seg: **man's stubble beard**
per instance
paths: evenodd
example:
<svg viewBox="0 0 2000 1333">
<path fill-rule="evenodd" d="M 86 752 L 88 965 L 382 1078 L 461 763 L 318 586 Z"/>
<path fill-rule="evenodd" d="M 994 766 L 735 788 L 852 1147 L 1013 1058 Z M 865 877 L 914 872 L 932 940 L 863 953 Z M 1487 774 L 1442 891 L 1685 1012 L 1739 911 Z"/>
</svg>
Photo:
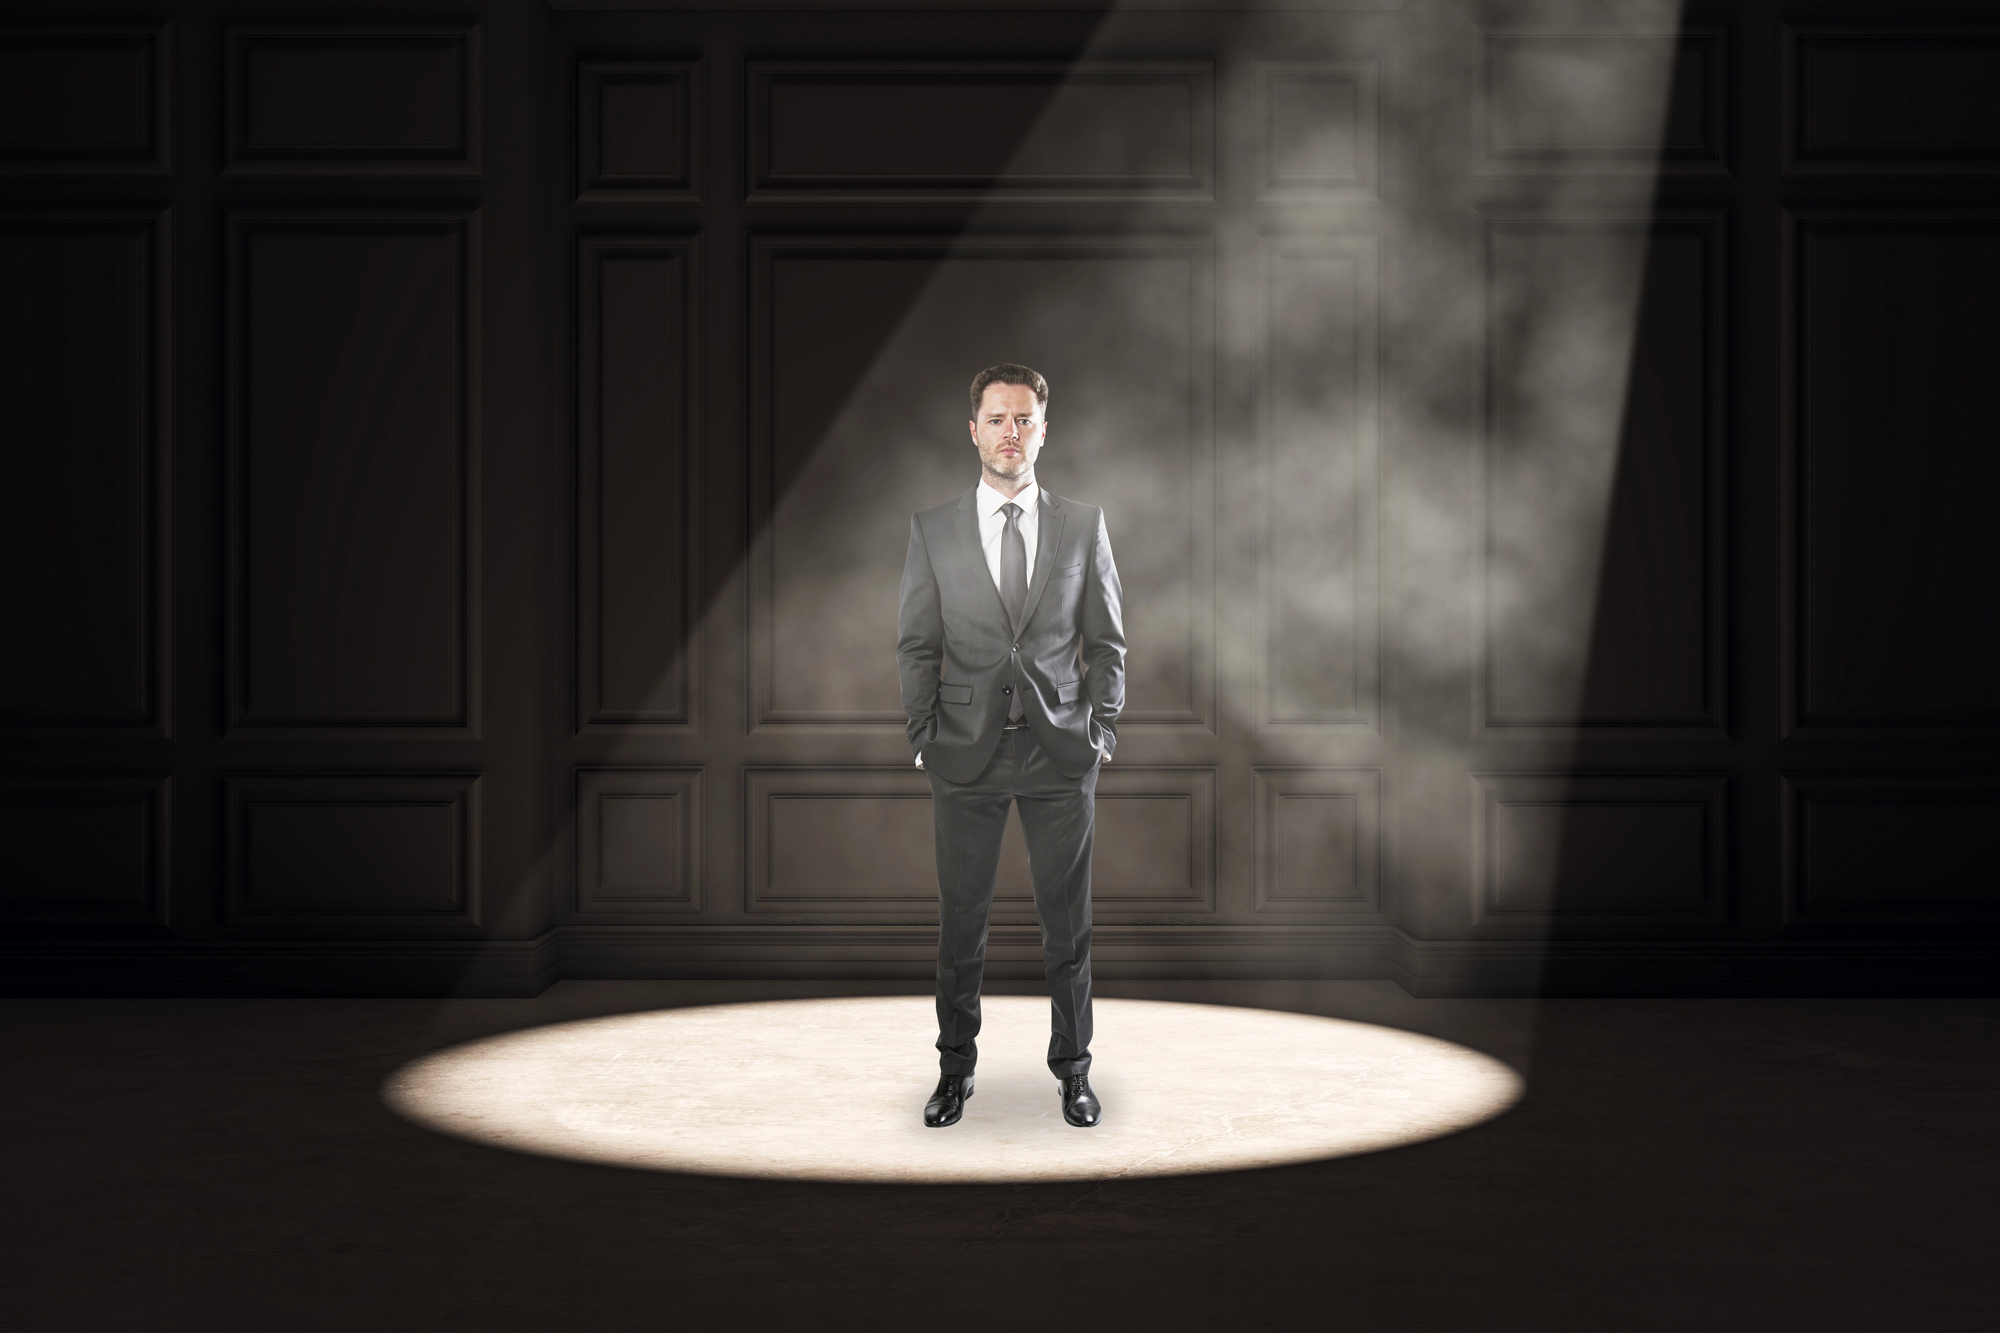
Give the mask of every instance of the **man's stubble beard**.
<svg viewBox="0 0 2000 1333">
<path fill-rule="evenodd" d="M 1033 465 L 1024 456 L 1014 467 L 1014 471 L 1006 472 L 1004 459 L 997 463 L 982 459 L 983 470 L 988 477 L 1013 483 L 1033 481 Z"/>
</svg>

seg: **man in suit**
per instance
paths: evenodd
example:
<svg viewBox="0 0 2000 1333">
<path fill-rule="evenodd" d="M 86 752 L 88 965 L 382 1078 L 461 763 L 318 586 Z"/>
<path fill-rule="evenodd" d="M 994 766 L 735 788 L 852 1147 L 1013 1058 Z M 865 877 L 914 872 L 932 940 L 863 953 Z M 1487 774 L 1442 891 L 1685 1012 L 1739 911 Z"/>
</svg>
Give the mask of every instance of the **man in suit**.
<svg viewBox="0 0 2000 1333">
<path fill-rule="evenodd" d="M 1034 466 L 1046 438 L 1048 385 L 1036 371 L 1010 362 L 983 370 L 972 380 L 970 432 L 981 462 L 981 481 L 964 495 L 914 516 L 901 592 L 897 654 L 910 742 L 933 790 L 941 918 L 937 970 L 940 1080 L 924 1111 L 927 1126 L 955 1124 L 973 1090 L 984 953 L 1001 845 L 1010 805 L 1020 808 L 1053 1005 L 1048 1064 L 1057 1079 L 1065 1120 L 1078 1128 L 1097 1125 L 1102 1108 L 1088 1081 L 1092 1029 L 1090 876 L 1097 766 L 1111 757 L 1125 690 L 1120 586 L 1101 509 L 1049 494 L 1036 483 Z"/>
</svg>

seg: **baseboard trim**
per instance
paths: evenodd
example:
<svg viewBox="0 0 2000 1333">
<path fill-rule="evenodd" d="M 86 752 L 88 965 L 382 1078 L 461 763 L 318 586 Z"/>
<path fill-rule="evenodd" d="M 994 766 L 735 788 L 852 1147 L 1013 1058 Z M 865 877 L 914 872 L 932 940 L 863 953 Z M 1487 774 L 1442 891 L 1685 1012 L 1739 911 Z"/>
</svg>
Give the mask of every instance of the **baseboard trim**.
<svg viewBox="0 0 2000 1333">
<path fill-rule="evenodd" d="M 219 995 L 533 997 L 558 980 L 833 980 L 926 981 L 933 975 L 934 928 L 920 926 L 815 928 L 562 926 L 527 941 L 17 941 L 0 946 L 0 994 L 16 996 Z M 1391 980 L 1419 998 L 1563 996 L 2000 996 L 2000 941 L 1970 943 L 1458 941 L 1421 940 L 1390 927 L 1113 927 L 1094 931 L 1093 971 L 1102 980 Z M 994 981 L 1040 981 L 1040 936 L 1034 927 L 995 926 L 989 940 L 987 976 Z"/>
<path fill-rule="evenodd" d="M 561 978 L 556 930 L 527 941 L 214 941 L 12 942 L 0 947 L 0 994 L 15 996 L 207 996 L 240 995 L 531 998 Z"/>
<path fill-rule="evenodd" d="M 1431 941 L 1400 938 L 1393 980 L 1420 998 L 1572 996 L 1691 997 L 2000 996 L 2000 942 L 1964 943 L 1903 942 L 1874 944 L 1835 941 L 1673 942 L 1603 941 Z"/>
</svg>

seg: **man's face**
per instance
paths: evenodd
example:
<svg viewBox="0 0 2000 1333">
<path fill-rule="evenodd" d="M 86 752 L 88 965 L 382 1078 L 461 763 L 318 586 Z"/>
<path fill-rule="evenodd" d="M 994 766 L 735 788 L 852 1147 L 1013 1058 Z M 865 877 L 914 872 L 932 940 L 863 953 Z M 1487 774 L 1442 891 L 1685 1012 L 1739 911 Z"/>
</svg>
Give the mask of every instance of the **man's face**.
<svg viewBox="0 0 2000 1333">
<path fill-rule="evenodd" d="M 983 392 L 978 418 L 968 424 L 984 468 L 999 477 L 1014 481 L 1030 474 L 1045 437 L 1046 425 L 1032 389 L 1024 385 L 992 383 Z"/>
</svg>

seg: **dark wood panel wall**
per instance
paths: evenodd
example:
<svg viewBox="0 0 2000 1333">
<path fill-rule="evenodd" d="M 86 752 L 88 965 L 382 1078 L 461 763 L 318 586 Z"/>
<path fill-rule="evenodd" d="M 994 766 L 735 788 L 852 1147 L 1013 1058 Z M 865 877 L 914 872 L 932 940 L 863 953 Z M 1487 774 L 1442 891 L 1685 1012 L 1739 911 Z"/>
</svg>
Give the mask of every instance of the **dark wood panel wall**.
<svg viewBox="0 0 2000 1333">
<path fill-rule="evenodd" d="M 554 826 L 550 395 L 546 10 L 530 5 L 461 6 L 408 21 L 354 6 L 174 4 L 161 22 L 134 24 L 129 8 L 8 5 L 0 16 L 0 273 L 5 637 L 0 669 L 6 849 L 0 856 L 7 984 L 19 988 L 532 989 L 552 975 L 548 862 Z"/>
<path fill-rule="evenodd" d="M 0 966 L 13 989 L 533 990 L 564 976 L 928 976 L 935 893 L 927 780 L 908 763 L 892 653 L 907 517 L 975 482 L 963 393 L 978 367 L 1023 359 L 1053 382 L 1044 483 L 1104 508 L 1128 596 L 1129 710 L 1098 794 L 1097 953 L 1104 976 L 1389 976 L 1420 992 L 1989 990 L 1999 975 L 2000 530 L 1987 518 L 2000 467 L 1982 411 L 2000 344 L 2000 28 L 1975 5 L 1910 14 L 1843 1 L 1576 6 L 1425 0 L 1319 9 L 613 8 L 474 0 L 427 8 L 179 0 L 155 22 L 96 4 L 9 4 L 0 13 Z M 1027 860 L 1015 829 L 1000 865 L 992 959 L 997 975 L 1039 975 Z"/>
</svg>

